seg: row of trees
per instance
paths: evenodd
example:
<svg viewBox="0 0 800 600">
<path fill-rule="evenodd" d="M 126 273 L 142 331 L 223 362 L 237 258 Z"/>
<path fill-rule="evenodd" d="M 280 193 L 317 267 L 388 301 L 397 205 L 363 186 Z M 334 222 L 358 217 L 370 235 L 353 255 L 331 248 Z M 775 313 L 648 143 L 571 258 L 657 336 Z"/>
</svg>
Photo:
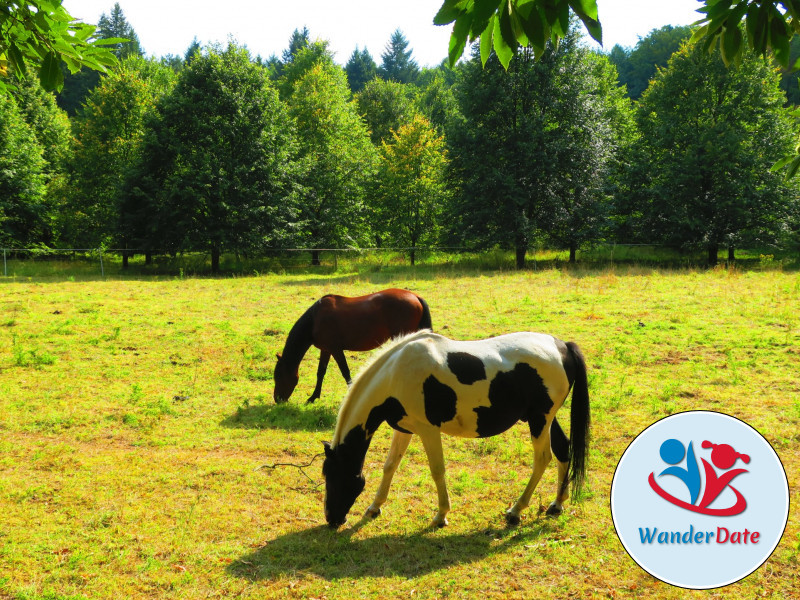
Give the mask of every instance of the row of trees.
<svg viewBox="0 0 800 600">
<path fill-rule="evenodd" d="M 764 59 L 745 54 L 738 68 L 725 69 L 718 55 L 684 44 L 635 103 L 628 98 L 629 87 L 619 85 L 613 58 L 587 50 L 574 26 L 557 46 L 549 45 L 537 61 L 530 50 L 516 53 L 506 70 L 494 54 L 483 65 L 480 49 L 454 69 L 418 69 L 400 31 L 393 35 L 379 68 L 365 51 L 356 49 L 344 69 L 336 64 L 325 42 L 311 42 L 307 31 L 296 32 L 282 58 L 256 59 L 240 46 L 190 48 L 183 60 L 144 59 L 135 51 L 92 89 L 72 121 L 36 83 L 25 78 L 0 104 L 0 239 L 2 246 L 118 247 L 147 253 L 198 250 L 210 252 L 214 270 L 223 251 L 255 253 L 267 248 L 449 245 L 515 248 L 519 267 L 531 245 L 546 243 L 569 248 L 572 260 L 579 248 L 598 241 L 645 242 L 707 248 L 713 263 L 720 248 L 756 243 L 797 243 L 798 195 L 770 166 L 790 150 L 793 124 L 784 113 L 778 73 Z"/>
</svg>

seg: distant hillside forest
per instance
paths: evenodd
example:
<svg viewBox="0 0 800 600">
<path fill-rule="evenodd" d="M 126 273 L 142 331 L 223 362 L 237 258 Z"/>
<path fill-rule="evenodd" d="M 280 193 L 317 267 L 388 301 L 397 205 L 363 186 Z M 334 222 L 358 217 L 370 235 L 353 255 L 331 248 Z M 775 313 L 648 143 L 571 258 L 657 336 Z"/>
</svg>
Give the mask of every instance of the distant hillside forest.
<svg viewBox="0 0 800 600">
<path fill-rule="evenodd" d="M 726 68 L 718 55 L 689 45 L 690 28 L 667 26 L 653 31 L 633 48 L 614 47 L 607 53 L 590 50 L 575 24 L 568 36 L 538 59 L 522 48 L 505 71 L 493 55 L 483 67 L 477 47 L 455 67 L 420 68 L 402 31 L 396 30 L 377 59 L 357 46 L 344 66 L 336 63 L 327 43 L 304 29 L 294 32 L 281 56 L 255 57 L 238 44 L 201 46 L 196 40 L 182 56 L 147 57 L 118 3 L 98 24 L 98 36 L 131 40 L 114 48 L 120 64 L 108 76 L 85 70 L 73 75 L 65 70 L 65 88 L 56 96 L 44 91 L 33 77 L 16 81 L 10 94 L 0 95 L 0 248 L 111 248 L 144 255 L 197 251 L 210 253 L 214 271 L 223 252 L 252 254 L 282 248 L 452 247 L 513 249 L 522 268 L 527 248 L 546 246 L 576 251 L 603 242 L 660 244 L 683 249 L 704 249 L 713 265 L 721 248 L 766 247 L 796 248 L 800 243 L 800 196 L 797 182 L 770 168 L 797 145 L 798 125 L 786 108 L 800 102 L 797 74 L 781 73 L 771 62 L 746 53 L 739 66 Z"/>
</svg>

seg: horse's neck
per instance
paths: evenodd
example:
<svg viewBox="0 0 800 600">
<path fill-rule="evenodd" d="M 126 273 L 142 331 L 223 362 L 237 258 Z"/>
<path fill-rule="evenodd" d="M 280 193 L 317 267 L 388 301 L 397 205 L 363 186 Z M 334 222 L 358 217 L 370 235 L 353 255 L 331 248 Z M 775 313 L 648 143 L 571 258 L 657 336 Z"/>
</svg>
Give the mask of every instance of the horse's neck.
<svg viewBox="0 0 800 600">
<path fill-rule="evenodd" d="M 304 356 L 312 344 L 313 319 L 316 303 L 301 316 L 291 329 L 289 333 L 283 350 L 282 357 L 288 367 L 294 370 L 298 367 Z"/>
</svg>

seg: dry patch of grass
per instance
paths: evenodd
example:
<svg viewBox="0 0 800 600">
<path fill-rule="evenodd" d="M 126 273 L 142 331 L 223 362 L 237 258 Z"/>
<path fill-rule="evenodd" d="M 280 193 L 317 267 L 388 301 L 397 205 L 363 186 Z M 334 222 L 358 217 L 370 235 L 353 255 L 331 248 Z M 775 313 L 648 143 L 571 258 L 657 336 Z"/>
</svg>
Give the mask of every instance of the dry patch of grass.
<svg viewBox="0 0 800 600">
<path fill-rule="evenodd" d="M 631 597 L 796 597 L 798 593 L 800 438 L 800 278 L 796 273 L 724 271 L 696 272 L 628 268 L 602 272 L 547 270 L 508 274 L 448 270 L 364 275 L 293 275 L 227 279 L 3 283 L 0 305 L 0 597 L 35 599 L 150 597 L 334 598 L 381 597 L 428 598 Z M 289 405 L 272 405 L 272 366 L 295 319 L 323 293 L 361 294 L 390 286 L 411 288 L 429 300 L 435 329 L 457 339 L 481 338 L 517 330 L 545 331 L 581 345 L 590 365 L 593 437 L 586 497 L 555 520 L 536 513 L 536 504 L 548 505 L 555 491 L 555 468 L 549 467 L 519 528 L 506 528 L 502 514 L 528 481 L 531 458 L 526 426 L 487 440 L 444 439 L 453 507 L 448 528 L 428 529 L 437 501 L 421 444 L 415 440 L 398 472 L 382 517 L 359 528 L 333 532 L 323 526 L 320 460 L 305 470 L 262 468 L 277 462 L 308 463 L 331 433 L 346 387 L 334 366 L 328 372 L 321 400 L 311 407 L 301 403 L 313 390 L 316 356 L 311 353 L 301 366 L 301 382 Z M 784 462 L 793 496 L 789 526 L 774 556 L 754 574 L 730 588 L 696 594 L 664 585 L 637 568 L 616 539 L 610 516 L 609 487 L 617 461 L 634 436 L 659 417 L 689 409 L 721 410 L 747 420 L 773 444 Z M 349 520 L 355 524 L 377 486 L 391 432 L 381 428 L 366 459 L 367 487 Z M 355 373 L 368 356 L 347 356 Z"/>
</svg>

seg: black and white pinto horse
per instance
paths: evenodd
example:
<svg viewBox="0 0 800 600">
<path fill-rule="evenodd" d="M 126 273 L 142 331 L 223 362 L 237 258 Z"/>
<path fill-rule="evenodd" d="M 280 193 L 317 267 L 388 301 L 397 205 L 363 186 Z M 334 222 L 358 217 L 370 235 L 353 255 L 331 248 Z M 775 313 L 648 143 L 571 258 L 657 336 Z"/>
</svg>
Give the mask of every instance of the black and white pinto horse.
<svg viewBox="0 0 800 600">
<path fill-rule="evenodd" d="M 331 528 L 340 526 L 365 485 L 363 465 L 373 434 L 384 421 L 395 430 L 379 489 L 364 516 L 378 517 L 388 494 L 392 478 L 414 433 L 419 435 L 428 458 L 431 473 L 438 492 L 438 510 L 432 525 L 446 526 L 450 502 L 446 485 L 441 434 L 478 438 L 499 435 L 520 420 L 528 422 L 534 451 L 533 473 L 523 493 L 505 515 L 509 524 L 517 523 L 553 454 L 558 462 L 558 493 L 546 512 L 552 516 L 560 513 L 572 480 L 574 498 L 578 495 L 584 477 L 590 417 L 586 365 L 578 345 L 543 334 L 526 332 L 514 333 L 479 341 L 455 341 L 425 330 L 391 341 L 353 382 L 341 407 L 332 441 L 324 443 L 325 517 Z M 570 441 L 554 418 L 572 388 Z"/>
</svg>

